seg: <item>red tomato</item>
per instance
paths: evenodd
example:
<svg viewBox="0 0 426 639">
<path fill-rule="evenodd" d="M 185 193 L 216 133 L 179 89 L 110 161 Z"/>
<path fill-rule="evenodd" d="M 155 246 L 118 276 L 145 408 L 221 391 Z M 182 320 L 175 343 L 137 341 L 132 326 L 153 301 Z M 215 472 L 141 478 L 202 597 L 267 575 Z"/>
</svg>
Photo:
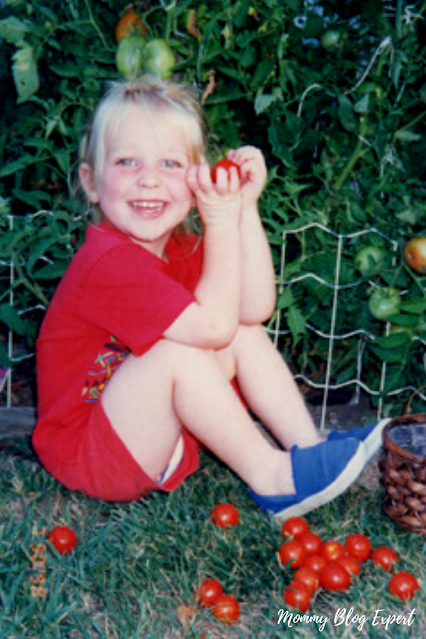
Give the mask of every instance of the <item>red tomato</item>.
<svg viewBox="0 0 426 639">
<path fill-rule="evenodd" d="M 240 168 L 237 164 L 226 158 L 218 161 L 213 167 L 211 173 L 211 178 L 213 183 L 216 184 L 218 175 L 218 170 L 221 168 L 225 170 L 229 174 L 230 169 L 233 167 L 236 167 L 239 179 L 241 179 L 241 175 Z"/>
<path fill-rule="evenodd" d="M 375 565 L 380 567 L 384 570 L 388 572 L 393 572 L 397 561 L 398 557 L 396 553 L 392 548 L 384 546 L 376 548 L 371 555 L 371 559 Z"/>
<path fill-rule="evenodd" d="M 219 504 L 215 506 L 211 513 L 210 518 L 216 527 L 224 528 L 225 527 L 231 527 L 237 525 L 239 521 L 239 513 L 235 506 L 231 504 L 223 503 L 225 504 Z"/>
<path fill-rule="evenodd" d="M 284 592 L 284 600 L 286 604 L 292 607 L 297 609 L 302 612 L 306 612 L 310 606 L 311 600 L 311 592 L 305 584 L 293 581 L 289 585 Z"/>
<path fill-rule="evenodd" d="M 346 550 L 343 544 L 336 540 L 331 540 L 324 543 L 321 550 L 321 553 L 327 561 L 335 561 L 339 557 L 343 556 L 345 554 Z"/>
<path fill-rule="evenodd" d="M 222 623 L 230 625 L 234 624 L 238 619 L 240 615 L 240 608 L 239 603 L 234 597 L 230 595 L 222 594 L 218 599 L 214 605 L 212 613 L 214 617 L 222 622 Z"/>
<path fill-rule="evenodd" d="M 388 590 L 391 594 L 404 601 L 411 599 L 420 586 L 416 578 L 410 572 L 399 572 L 392 576 L 388 585 Z"/>
<path fill-rule="evenodd" d="M 369 557 L 371 553 L 371 544 L 369 540 L 365 535 L 359 534 L 352 534 L 347 537 L 345 544 L 345 547 L 348 553 L 351 554 L 357 558 L 362 562 L 365 562 Z"/>
<path fill-rule="evenodd" d="M 318 554 L 308 555 L 305 560 L 303 565 L 313 570 L 318 573 L 324 568 L 327 563 L 327 560 L 323 556 Z"/>
<path fill-rule="evenodd" d="M 279 551 L 279 558 L 282 565 L 288 564 L 292 569 L 296 569 L 302 566 L 304 561 L 306 557 L 306 552 L 303 546 L 300 541 L 296 540 L 291 540 L 283 543 Z"/>
<path fill-rule="evenodd" d="M 341 592 L 345 590 L 349 587 L 351 579 L 349 572 L 341 565 L 336 561 L 330 561 L 323 569 L 320 574 L 320 581 L 323 588 L 330 591 L 336 591 Z"/>
<path fill-rule="evenodd" d="M 318 573 L 305 565 L 295 571 L 293 578 L 294 582 L 301 583 L 305 584 L 308 588 L 311 593 L 313 594 L 319 589 L 320 585 L 320 578 Z"/>
<path fill-rule="evenodd" d="M 198 603 L 205 607 L 209 607 L 214 605 L 219 598 L 223 593 L 223 589 L 221 584 L 215 579 L 211 578 L 204 581 L 200 586 L 198 593 Z"/>
<path fill-rule="evenodd" d="M 57 526 L 49 532 L 47 538 L 60 554 L 65 554 L 70 553 L 77 544 L 77 537 L 73 530 L 68 527 L 64 526 Z"/>
<path fill-rule="evenodd" d="M 357 576 L 361 571 L 361 564 L 359 559 L 354 556 L 350 554 L 346 554 L 335 560 L 341 565 L 348 571 L 351 576 Z"/>
<path fill-rule="evenodd" d="M 304 547 L 306 551 L 307 555 L 320 554 L 323 545 L 322 540 L 319 536 L 311 531 L 308 531 L 299 536 L 298 539 Z"/>
<path fill-rule="evenodd" d="M 301 517 L 292 517 L 285 521 L 282 527 L 282 535 L 284 538 L 288 537 L 297 538 L 301 536 L 302 534 L 307 533 L 309 529 L 307 521 Z"/>
</svg>

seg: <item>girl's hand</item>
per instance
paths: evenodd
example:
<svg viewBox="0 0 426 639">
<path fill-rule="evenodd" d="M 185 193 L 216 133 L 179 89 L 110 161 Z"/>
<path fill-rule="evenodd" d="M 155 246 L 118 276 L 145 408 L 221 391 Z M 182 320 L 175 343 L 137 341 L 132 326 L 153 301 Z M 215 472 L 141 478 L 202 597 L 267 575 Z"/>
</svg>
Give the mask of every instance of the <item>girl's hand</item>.
<svg viewBox="0 0 426 639">
<path fill-rule="evenodd" d="M 187 174 L 187 183 L 196 198 L 196 205 L 203 223 L 207 226 L 228 223 L 231 221 L 239 221 L 241 206 L 241 193 L 240 182 L 235 167 L 228 175 L 224 171 L 219 177 L 216 184 L 212 183 L 210 166 L 206 163 L 200 165 L 189 167 Z"/>
<path fill-rule="evenodd" d="M 230 150 L 227 155 L 228 158 L 239 165 L 242 178 L 241 181 L 241 192 L 243 209 L 257 206 L 257 203 L 261 195 L 265 185 L 267 176 L 267 169 L 263 155 L 259 149 L 251 146 L 245 146 L 235 150 Z"/>
</svg>

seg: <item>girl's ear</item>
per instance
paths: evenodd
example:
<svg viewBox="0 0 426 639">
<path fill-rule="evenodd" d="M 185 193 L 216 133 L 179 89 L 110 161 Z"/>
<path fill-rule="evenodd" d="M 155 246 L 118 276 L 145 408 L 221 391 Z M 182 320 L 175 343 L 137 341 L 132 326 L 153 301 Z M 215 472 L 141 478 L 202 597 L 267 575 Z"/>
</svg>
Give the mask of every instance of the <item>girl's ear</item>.
<svg viewBox="0 0 426 639">
<path fill-rule="evenodd" d="M 94 204 L 99 203 L 99 198 L 95 182 L 93 170 L 91 166 L 86 163 L 82 163 L 79 167 L 78 173 L 81 184 L 90 202 Z"/>
</svg>

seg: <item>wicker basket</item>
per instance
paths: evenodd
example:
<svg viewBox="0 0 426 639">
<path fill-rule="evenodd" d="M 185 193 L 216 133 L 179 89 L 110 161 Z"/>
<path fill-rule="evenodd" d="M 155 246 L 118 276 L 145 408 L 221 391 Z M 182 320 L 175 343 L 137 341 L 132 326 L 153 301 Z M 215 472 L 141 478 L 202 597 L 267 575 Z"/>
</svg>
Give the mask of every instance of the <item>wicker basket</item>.
<svg viewBox="0 0 426 639">
<path fill-rule="evenodd" d="M 379 463 L 384 494 L 383 499 L 383 510 L 398 526 L 409 531 L 426 534 L 426 414 L 416 414 L 394 418 L 388 423 L 383 432 L 383 450 Z"/>
</svg>

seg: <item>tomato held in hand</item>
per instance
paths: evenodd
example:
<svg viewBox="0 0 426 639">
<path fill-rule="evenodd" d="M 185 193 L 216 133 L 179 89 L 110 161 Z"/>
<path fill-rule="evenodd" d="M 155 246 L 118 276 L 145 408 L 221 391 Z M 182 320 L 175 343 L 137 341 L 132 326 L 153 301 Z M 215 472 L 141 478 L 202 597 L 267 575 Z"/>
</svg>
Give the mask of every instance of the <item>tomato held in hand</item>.
<svg viewBox="0 0 426 639">
<path fill-rule="evenodd" d="M 281 547 L 278 554 L 279 555 L 279 559 L 282 565 L 289 565 L 292 569 L 296 569 L 302 566 L 304 561 L 306 557 L 306 552 L 301 542 L 297 540 L 291 540 L 284 543 Z"/>
<path fill-rule="evenodd" d="M 221 584 L 215 579 L 211 578 L 204 581 L 200 586 L 198 593 L 198 597 L 197 602 L 204 607 L 209 607 L 214 605 L 223 593 L 223 589 Z"/>
<path fill-rule="evenodd" d="M 413 597 L 415 593 L 420 587 L 420 586 L 416 578 L 410 572 L 399 572 L 392 576 L 388 585 L 388 590 L 390 593 L 403 601 L 407 601 Z"/>
<path fill-rule="evenodd" d="M 295 539 L 299 537 L 303 534 L 308 532 L 309 528 L 307 521 L 301 517 L 291 517 L 285 521 L 282 527 L 282 536 L 285 538 L 290 537 Z"/>
<path fill-rule="evenodd" d="M 284 592 L 284 600 L 286 604 L 302 612 L 306 612 L 309 608 L 311 603 L 311 593 L 309 589 L 305 584 L 293 581 L 289 585 Z"/>
<path fill-rule="evenodd" d="M 358 558 L 361 562 L 365 562 L 369 557 L 372 549 L 371 544 L 369 540 L 365 535 L 359 534 L 352 534 L 347 537 L 345 544 L 345 547 L 348 553 Z"/>
<path fill-rule="evenodd" d="M 240 613 L 240 609 L 239 602 L 235 598 L 230 595 L 224 595 L 220 596 L 214 605 L 212 613 L 214 617 L 222 622 L 222 623 L 230 625 L 234 624 L 239 619 Z"/>
<path fill-rule="evenodd" d="M 323 568 L 320 574 L 320 581 L 323 588 L 327 590 L 341 592 L 345 590 L 349 587 L 351 579 L 349 572 L 341 565 L 336 561 L 332 561 Z"/>
<path fill-rule="evenodd" d="M 218 176 L 218 170 L 223 169 L 229 174 L 231 168 L 233 167 L 237 169 L 239 179 L 241 179 L 241 174 L 239 165 L 230 160 L 226 158 L 218 161 L 213 167 L 211 173 L 211 178 L 213 183 L 216 184 Z"/>
<path fill-rule="evenodd" d="M 226 503 L 222 504 L 215 506 L 211 513 L 210 518 L 216 527 L 222 528 L 227 527 L 231 527 L 237 525 L 239 521 L 239 513 L 236 507 L 231 504 Z"/>
<path fill-rule="evenodd" d="M 57 526 L 49 532 L 47 538 L 50 542 L 60 554 L 66 554 L 71 552 L 77 544 L 77 537 L 73 530 L 68 527 L 64 526 Z"/>
<path fill-rule="evenodd" d="M 393 572 L 395 568 L 395 565 L 398 559 L 396 552 L 392 548 L 385 546 L 380 546 L 375 549 L 371 555 L 371 559 L 376 566 L 378 566 L 387 572 Z"/>
</svg>

